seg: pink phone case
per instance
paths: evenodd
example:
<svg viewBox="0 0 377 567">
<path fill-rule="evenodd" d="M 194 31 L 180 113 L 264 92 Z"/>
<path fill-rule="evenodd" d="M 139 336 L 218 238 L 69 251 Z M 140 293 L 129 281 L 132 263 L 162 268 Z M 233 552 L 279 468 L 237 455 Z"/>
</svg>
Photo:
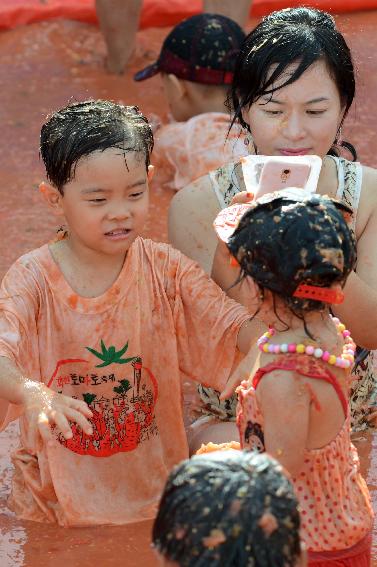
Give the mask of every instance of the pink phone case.
<svg viewBox="0 0 377 567">
<path fill-rule="evenodd" d="M 260 178 L 258 191 L 256 197 L 258 198 L 264 194 L 281 190 L 290 187 L 300 188 L 304 189 L 309 177 L 311 166 L 308 164 L 291 164 L 287 165 L 281 162 L 270 160 L 267 161 L 262 170 Z"/>
</svg>

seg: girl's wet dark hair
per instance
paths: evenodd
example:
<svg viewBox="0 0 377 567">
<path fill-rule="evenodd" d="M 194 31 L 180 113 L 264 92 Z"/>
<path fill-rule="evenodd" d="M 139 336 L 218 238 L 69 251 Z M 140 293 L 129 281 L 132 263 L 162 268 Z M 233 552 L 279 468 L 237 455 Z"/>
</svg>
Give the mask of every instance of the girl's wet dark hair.
<svg viewBox="0 0 377 567">
<path fill-rule="evenodd" d="M 237 258 L 241 268 L 240 279 L 249 275 L 259 287 L 263 297 L 264 289 L 268 289 L 281 298 L 296 316 L 303 318 L 306 312 L 322 310 L 328 305 L 320 301 L 295 297 L 293 293 L 300 284 L 328 287 L 335 283 L 344 284 L 356 261 L 356 242 L 345 218 L 351 216 L 352 210 L 342 203 L 328 197 L 315 194 L 298 201 L 280 196 L 273 199 L 258 202 L 245 213 L 227 244 L 232 255 Z"/>
<path fill-rule="evenodd" d="M 300 523 L 298 504 L 292 485 L 277 462 L 267 455 L 243 451 L 218 452 L 216 457 L 196 456 L 179 464 L 170 475 L 161 499 L 158 513 L 153 530 L 153 544 L 166 559 L 176 562 L 181 567 L 279 567 L 296 565 L 301 553 L 299 533 Z"/>
<path fill-rule="evenodd" d="M 89 100 L 81 102 L 75 102 L 51 114 L 41 129 L 40 144 L 40 153 L 44 163 L 48 180 L 62 193 L 64 185 L 74 178 L 76 166 L 80 159 L 97 151 L 103 151 L 110 148 L 118 148 L 126 152 L 141 152 L 144 156 L 146 168 L 150 163 L 150 156 L 154 144 L 152 130 L 147 119 L 139 110 L 138 106 L 127 106 L 104 100 Z"/>
<path fill-rule="evenodd" d="M 337 87 L 341 101 L 344 106 L 344 119 L 355 96 L 355 78 L 351 52 L 342 34 L 337 30 L 334 19 L 329 13 L 310 8 L 300 7 L 284 9 L 274 12 L 262 19 L 261 23 L 246 37 L 236 63 L 235 73 L 228 100 L 228 106 L 234 114 L 232 124 L 238 120 L 246 130 L 250 131 L 249 125 L 242 118 L 242 110 L 249 107 L 262 96 L 271 95 L 277 90 L 296 81 L 314 62 L 321 60 L 325 61 L 329 72 Z M 288 67 L 297 62 L 297 67 L 291 76 L 274 88 L 273 84 L 283 77 Z M 352 155 L 353 159 L 358 159 L 353 145 L 345 141 L 341 143 Z M 339 155 L 335 141 L 328 154 Z M 276 66 L 272 73 L 271 66 Z"/>
</svg>

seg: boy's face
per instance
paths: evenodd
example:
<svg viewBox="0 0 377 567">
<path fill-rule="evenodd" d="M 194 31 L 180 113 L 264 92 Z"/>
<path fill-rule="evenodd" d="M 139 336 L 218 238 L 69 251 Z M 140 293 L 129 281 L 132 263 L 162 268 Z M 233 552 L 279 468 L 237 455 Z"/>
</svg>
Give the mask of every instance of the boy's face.
<svg viewBox="0 0 377 567">
<path fill-rule="evenodd" d="M 74 178 L 64 186 L 64 195 L 59 197 L 58 205 L 63 213 L 68 226 L 72 243 L 85 249 L 112 255 L 125 253 L 142 230 L 148 214 L 149 196 L 148 182 L 152 176 L 153 168 L 146 171 L 144 156 L 141 152 L 127 152 L 114 148 L 95 152 L 77 162 Z"/>
</svg>

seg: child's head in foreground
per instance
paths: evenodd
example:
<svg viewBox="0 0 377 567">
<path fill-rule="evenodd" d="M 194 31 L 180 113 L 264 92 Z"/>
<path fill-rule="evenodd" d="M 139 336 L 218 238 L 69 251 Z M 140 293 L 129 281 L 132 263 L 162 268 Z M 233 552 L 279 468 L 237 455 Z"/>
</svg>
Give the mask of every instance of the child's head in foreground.
<svg viewBox="0 0 377 567">
<path fill-rule="evenodd" d="M 300 524 L 298 505 L 292 486 L 279 464 L 267 455 L 241 451 L 228 451 L 196 456 L 179 464 L 170 475 L 160 502 L 159 511 L 153 527 L 153 543 L 168 565 L 183 567 L 271 567 L 303 565 L 299 534 Z"/>
<path fill-rule="evenodd" d="M 125 252 L 142 229 L 148 213 L 148 181 L 151 176 L 150 155 L 153 148 L 153 135 L 147 120 L 136 106 L 126 106 L 103 100 L 89 100 L 71 104 L 51 114 L 42 127 L 40 141 L 40 152 L 45 166 L 48 183 L 41 184 L 41 191 L 57 216 L 64 216 L 70 237 L 88 248 L 108 254 Z"/>
<path fill-rule="evenodd" d="M 260 315 L 264 316 L 262 306 L 266 306 L 277 315 L 292 314 L 304 320 L 310 312 L 325 311 L 331 303 L 342 302 L 342 288 L 356 261 L 356 243 L 345 219 L 351 215 L 351 209 L 339 202 L 316 194 L 297 199 L 287 196 L 265 197 L 256 202 L 244 215 L 227 244 L 230 251 L 240 264 L 241 272 L 240 278 L 250 276 L 254 282 L 259 303 Z"/>
<path fill-rule="evenodd" d="M 216 105 L 219 100 L 222 106 L 227 96 L 227 90 L 233 79 L 236 58 L 246 36 L 241 27 L 231 19 L 221 15 L 204 13 L 191 17 L 179 23 L 168 35 L 164 40 L 158 60 L 135 75 L 135 80 L 140 81 L 161 73 L 164 89 L 172 114 L 176 120 L 184 121 L 199 113 L 209 111 L 217 111 L 216 107 L 210 108 L 212 102 Z"/>
</svg>

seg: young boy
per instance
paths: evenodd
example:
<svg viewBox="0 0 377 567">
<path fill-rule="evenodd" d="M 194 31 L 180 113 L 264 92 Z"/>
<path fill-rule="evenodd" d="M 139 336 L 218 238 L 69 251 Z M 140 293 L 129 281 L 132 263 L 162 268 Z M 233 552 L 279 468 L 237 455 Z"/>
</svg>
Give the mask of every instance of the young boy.
<svg viewBox="0 0 377 567">
<path fill-rule="evenodd" d="M 11 403 L 3 424 L 20 415 L 21 445 L 13 456 L 15 471 L 11 505 L 19 517 L 68 525 L 120 524 L 153 517 L 157 500 L 172 466 L 189 455 L 182 416 L 181 385 L 183 379 L 203 382 L 219 390 L 223 389 L 235 360 L 237 348 L 247 353 L 251 340 L 245 309 L 232 301 L 190 260 L 166 244 L 159 244 L 139 237 L 148 213 L 148 186 L 154 170 L 150 163 L 153 139 L 151 128 L 137 107 L 122 106 L 106 101 L 87 101 L 73 104 L 52 114 L 42 128 L 40 149 L 49 182 L 41 183 L 41 191 L 53 213 L 67 224 L 63 237 L 23 256 L 10 268 L 3 281 L 0 298 L 0 397 Z"/>
<path fill-rule="evenodd" d="M 210 171 L 247 154 L 244 134 L 236 129 L 229 132 L 230 121 L 225 106 L 228 87 L 232 81 L 236 56 L 246 36 L 240 26 L 232 20 L 224 16 L 212 14 L 200 14 L 187 19 L 176 26 L 165 39 L 157 62 L 149 66 L 135 75 L 135 80 L 141 81 L 160 73 L 166 97 L 173 117 L 177 122 L 163 126 L 155 132 L 156 143 L 154 153 L 154 162 L 157 168 L 157 182 L 161 185 L 178 190 Z"/>
</svg>

